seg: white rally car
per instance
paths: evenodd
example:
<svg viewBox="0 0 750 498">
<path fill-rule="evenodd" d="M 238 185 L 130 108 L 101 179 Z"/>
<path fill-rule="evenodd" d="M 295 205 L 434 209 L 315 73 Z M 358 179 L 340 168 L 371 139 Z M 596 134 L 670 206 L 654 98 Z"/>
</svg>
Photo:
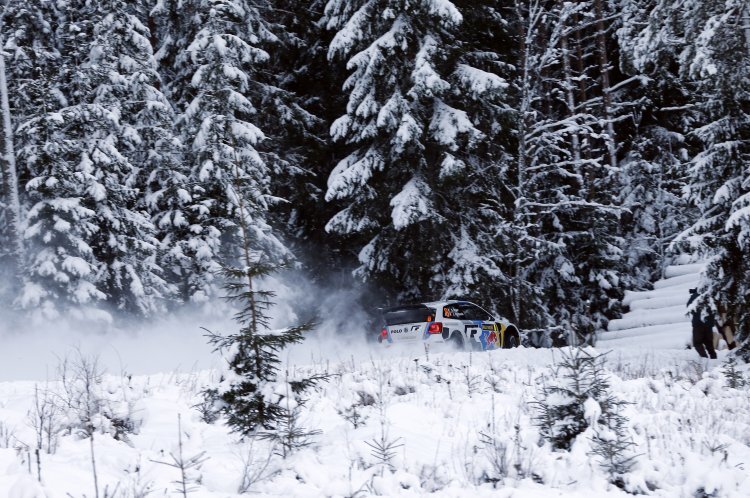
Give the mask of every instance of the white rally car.
<svg viewBox="0 0 750 498">
<path fill-rule="evenodd" d="M 383 327 L 378 338 L 379 342 L 388 345 L 415 343 L 422 343 L 429 347 L 435 344 L 447 344 L 458 350 L 487 350 L 516 347 L 520 345 L 520 337 L 517 327 L 507 320 L 498 318 L 477 305 L 466 301 L 450 300 L 394 307 L 382 310 Z"/>
</svg>

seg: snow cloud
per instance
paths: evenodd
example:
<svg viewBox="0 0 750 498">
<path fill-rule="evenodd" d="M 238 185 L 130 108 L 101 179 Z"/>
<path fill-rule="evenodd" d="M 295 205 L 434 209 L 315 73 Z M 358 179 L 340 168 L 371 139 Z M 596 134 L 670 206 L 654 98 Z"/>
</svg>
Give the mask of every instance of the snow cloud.
<svg viewBox="0 0 750 498">
<path fill-rule="evenodd" d="M 215 368 L 221 360 L 206 341 L 206 329 L 222 334 L 234 333 L 238 327 L 232 319 L 233 312 L 223 303 L 217 303 L 213 311 L 185 310 L 174 316 L 163 316 L 137 322 L 116 317 L 113 321 L 75 321 L 71 320 L 31 321 L 7 311 L 0 315 L 0 339 L 3 353 L 0 365 L 0 382 L 12 380 L 44 380 L 54 377 L 57 361 L 78 349 L 85 355 L 97 355 L 109 373 L 146 374 L 169 371 L 185 372 Z M 293 363 L 346 358 L 371 355 L 372 345 L 366 343 L 365 336 L 368 326 L 368 314 L 361 304 L 361 290 L 312 283 L 297 272 L 291 272 L 266 281 L 265 287 L 276 292 L 275 305 L 270 311 L 272 328 L 281 328 L 314 319 L 318 326 L 309 333 L 306 341 L 284 353 L 284 360 Z"/>
</svg>

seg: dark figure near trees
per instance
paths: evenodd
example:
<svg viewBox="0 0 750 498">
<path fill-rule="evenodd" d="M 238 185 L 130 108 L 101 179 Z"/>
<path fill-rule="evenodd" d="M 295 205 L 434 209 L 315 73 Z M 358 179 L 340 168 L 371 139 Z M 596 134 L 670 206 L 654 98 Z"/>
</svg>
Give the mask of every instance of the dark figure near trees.
<svg viewBox="0 0 750 498">
<path fill-rule="evenodd" d="M 712 330 L 715 325 L 714 315 L 708 310 L 704 319 L 700 309 L 697 309 L 692 312 L 692 342 L 694 347 L 700 356 L 706 358 L 716 359 L 716 352 L 714 347 L 713 334 Z M 687 307 L 697 298 L 697 289 L 694 288 L 689 290 L 690 296 Z"/>
</svg>

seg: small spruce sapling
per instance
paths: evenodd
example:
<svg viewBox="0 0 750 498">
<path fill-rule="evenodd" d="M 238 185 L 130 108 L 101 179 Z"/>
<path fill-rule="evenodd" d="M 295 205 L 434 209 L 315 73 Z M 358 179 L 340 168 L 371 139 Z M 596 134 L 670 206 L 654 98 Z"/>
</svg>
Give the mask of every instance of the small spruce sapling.
<svg viewBox="0 0 750 498">
<path fill-rule="evenodd" d="M 393 460 L 396 455 L 396 450 L 404 445 L 401 442 L 401 438 L 391 438 L 389 435 L 389 423 L 386 415 L 387 401 L 384 387 L 385 383 L 390 384 L 390 379 L 384 370 L 378 368 L 379 388 L 377 399 L 377 406 L 379 414 L 380 424 L 380 432 L 378 437 L 365 442 L 371 449 L 371 453 L 380 467 L 380 476 L 383 476 L 386 468 L 390 471 L 394 470 Z"/>
<path fill-rule="evenodd" d="M 218 389 L 205 390 L 205 396 L 216 401 L 220 410 L 227 418 L 227 423 L 234 431 L 246 436 L 253 434 L 258 430 L 273 430 L 283 423 L 287 411 L 283 400 L 271 386 L 279 382 L 278 375 L 280 361 L 279 354 L 284 347 L 303 341 L 303 332 L 310 330 L 313 325 L 309 323 L 280 330 L 271 330 L 266 312 L 272 304 L 273 292 L 253 289 L 254 280 L 270 275 L 281 267 L 256 260 L 244 268 L 224 268 L 223 273 L 226 280 L 227 299 L 240 304 L 240 309 L 234 317 L 241 327 L 238 333 L 223 336 L 209 332 L 209 341 L 216 351 L 227 352 L 231 377 L 223 381 Z M 323 379 L 324 375 L 315 375 L 306 378 L 289 381 L 291 394 L 300 395 Z"/>
<path fill-rule="evenodd" d="M 568 450 L 577 436 L 585 431 L 588 425 L 584 415 L 584 403 L 589 399 L 592 388 L 589 384 L 588 372 L 595 358 L 580 349 L 571 349 L 571 352 L 562 352 L 562 361 L 556 366 L 553 376 L 557 380 L 547 385 L 547 379 L 542 379 L 542 385 L 539 399 L 530 403 L 535 409 L 534 422 L 540 429 L 541 436 L 550 442 L 554 448 Z"/>
<path fill-rule="evenodd" d="M 257 224 L 257 217 L 263 206 L 252 194 L 252 179 L 242 177 L 236 167 L 232 187 L 232 198 L 235 205 L 235 218 L 242 239 L 240 261 L 245 265 L 241 267 L 224 266 L 222 272 L 226 294 L 225 299 L 239 307 L 233 318 L 240 326 L 239 332 L 225 336 L 208 331 L 209 342 L 214 348 L 227 354 L 231 375 L 216 389 L 207 389 L 204 396 L 217 402 L 219 411 L 225 415 L 232 430 L 245 436 L 256 434 L 258 430 L 273 431 L 288 423 L 289 413 L 278 388 L 279 354 L 286 346 L 299 343 L 304 339 L 303 333 L 313 328 L 312 322 L 279 330 L 271 329 L 268 311 L 273 305 L 274 292 L 257 288 L 257 282 L 285 267 L 285 263 L 272 263 L 267 253 L 263 251 L 262 230 Z M 328 376 L 321 374 L 287 381 L 289 390 L 299 400 L 303 393 Z"/>
<path fill-rule="evenodd" d="M 479 440 L 488 465 L 482 480 L 495 484 L 500 483 L 507 477 L 510 466 L 509 459 L 509 446 L 498 427 L 496 417 L 494 392 L 490 396 L 491 406 L 491 410 L 490 419 L 485 430 L 479 432 Z"/>
<path fill-rule="evenodd" d="M 293 452 L 300 449 L 311 445 L 313 437 L 323 433 L 319 430 L 308 429 L 302 426 L 301 421 L 301 409 L 306 401 L 299 396 L 292 396 L 289 391 L 291 383 L 287 373 L 287 379 L 284 384 L 285 392 L 283 399 L 279 403 L 281 410 L 275 429 L 258 433 L 259 438 L 273 442 L 277 449 L 277 455 L 285 459 Z"/>
<path fill-rule="evenodd" d="M 589 427 L 585 408 L 587 401 L 592 400 L 600 405 L 601 413 L 597 420 L 605 425 L 621 423 L 623 428 L 627 419 L 619 415 L 620 409 L 625 403 L 615 398 L 610 391 L 610 385 L 604 372 L 605 355 L 593 355 L 580 348 L 562 352 L 562 359 L 556 367 L 553 376 L 555 380 L 550 384 L 543 384 L 539 399 L 531 403 L 536 412 L 533 419 L 543 438 L 551 442 L 554 448 L 569 450 L 576 437 Z"/>
<path fill-rule="evenodd" d="M 175 468 L 180 471 L 180 479 L 173 482 L 177 487 L 175 491 L 183 496 L 183 498 L 187 498 L 187 494 L 198 489 L 192 485 L 200 480 L 189 475 L 192 470 L 197 469 L 209 458 L 205 456 L 205 451 L 200 452 L 190 457 L 185 457 L 183 450 L 182 430 L 181 423 L 181 415 L 178 413 L 178 451 L 176 455 L 170 452 L 171 462 L 152 460 L 153 462 Z"/>
<path fill-rule="evenodd" d="M 592 446 L 591 454 L 597 456 L 600 468 L 606 472 L 609 482 L 622 489 L 626 488 L 624 476 L 630 472 L 634 466 L 637 455 L 633 451 L 636 445 L 628 431 L 628 420 L 622 413 L 622 409 L 626 402 L 616 399 L 608 390 L 598 403 L 602 409 L 601 416 L 594 428 L 594 434 L 591 438 Z"/>
<path fill-rule="evenodd" d="M 737 368 L 737 359 L 733 356 L 729 356 L 723 367 L 723 372 L 726 379 L 726 386 L 733 389 L 739 389 L 746 385 L 747 383 L 741 370 Z"/>
<path fill-rule="evenodd" d="M 365 405 L 362 400 L 362 393 L 358 393 L 360 396 L 358 401 L 337 411 L 340 415 L 351 424 L 355 430 L 364 425 L 368 417 L 364 412 L 363 408 Z"/>
<path fill-rule="evenodd" d="M 121 498 L 146 498 L 154 492 L 154 481 L 145 480 L 142 470 L 141 460 L 139 456 L 133 467 L 125 470 L 128 475 L 126 486 L 123 490 Z"/>
</svg>

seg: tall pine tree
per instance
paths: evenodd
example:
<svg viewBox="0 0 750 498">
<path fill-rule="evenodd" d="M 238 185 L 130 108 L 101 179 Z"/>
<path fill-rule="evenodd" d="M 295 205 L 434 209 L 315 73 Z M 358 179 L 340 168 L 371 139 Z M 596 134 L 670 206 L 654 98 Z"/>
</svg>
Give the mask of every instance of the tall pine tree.
<svg viewBox="0 0 750 498">
<path fill-rule="evenodd" d="M 29 123 L 26 132 L 35 134 L 28 141 L 29 164 L 39 163 L 31 168 L 27 186 L 32 204 L 29 214 L 29 236 L 32 246 L 29 259 L 27 289 L 22 300 L 25 307 L 53 310 L 57 302 L 67 303 L 59 307 L 62 311 L 71 304 L 84 304 L 106 299 L 108 308 L 142 316 L 162 310 L 162 299 L 169 293 L 157 261 L 157 242 L 153 225 L 139 200 L 138 169 L 134 164 L 150 153 L 151 144 L 139 134 L 143 110 L 159 101 L 145 88 L 155 81 L 153 59 L 146 29 L 138 19 L 132 3 L 113 1 L 100 3 L 70 2 L 58 18 L 61 65 L 55 81 L 59 92 L 59 107 Z"/>
<path fill-rule="evenodd" d="M 350 151 L 335 167 L 329 178 L 326 199 L 340 204 L 341 209 L 328 223 L 327 230 L 360 247 L 358 275 L 403 299 L 475 292 L 503 271 L 486 251 L 498 252 L 490 242 L 494 233 L 479 234 L 477 212 L 497 225 L 498 191 L 479 191 L 485 174 L 492 177 L 492 168 L 501 173 L 505 157 L 500 149 L 479 144 L 497 134 L 499 126 L 495 121 L 503 109 L 497 99 L 508 85 L 498 73 L 491 53 L 482 61 L 476 31 L 470 30 L 465 45 L 456 39 L 464 17 L 454 3 L 425 1 L 407 3 L 386 0 L 375 2 L 345 2 L 333 0 L 326 6 L 327 27 L 337 30 L 328 55 L 333 62 L 346 60 L 351 73 L 343 86 L 349 97 L 346 113 L 334 122 L 330 133 Z M 460 261 L 461 265 L 451 265 L 446 255 L 453 261 Z"/>
<path fill-rule="evenodd" d="M 190 167 L 188 177 L 190 201 L 186 207 L 189 232 L 182 246 L 192 265 L 184 273 L 187 300 L 205 302 L 217 294 L 216 272 L 225 264 L 234 262 L 240 245 L 237 208 L 231 186 L 231 178 L 245 178 L 247 186 L 242 195 L 246 196 L 249 233 L 253 248 L 272 258 L 288 257 L 288 250 L 272 231 L 267 219 L 267 211 L 277 200 L 270 193 L 272 171 L 257 148 L 265 135 L 252 120 L 257 118 L 257 104 L 270 91 L 258 76 L 270 56 L 260 45 L 276 40 L 257 4 L 249 1 L 213 0 L 199 4 L 202 27 L 188 47 L 194 71 L 191 82 L 194 96 L 180 118 L 180 126 L 185 140 Z"/>
<path fill-rule="evenodd" d="M 518 155 L 518 224 L 527 227 L 527 247 L 536 256 L 521 269 L 524 280 L 532 282 L 542 292 L 548 322 L 539 325 L 560 324 L 577 337 L 570 337 L 570 341 L 590 341 L 595 330 L 604 328 L 609 318 L 615 317 L 622 284 L 621 249 L 622 242 L 617 232 L 620 210 L 613 202 L 617 188 L 617 168 L 612 167 L 613 137 L 599 130 L 608 129 L 611 116 L 603 106 L 594 106 L 589 92 L 588 100 L 581 102 L 574 86 L 574 60 L 570 50 L 580 16 L 584 15 L 586 5 L 519 0 L 515 5 L 515 22 L 519 35 L 519 57 L 518 104 L 520 125 Z"/>
<path fill-rule="evenodd" d="M 680 238 L 694 248 L 710 255 L 698 302 L 707 307 L 729 309 L 740 326 L 740 341 L 746 341 L 750 335 L 750 315 L 746 309 L 750 298 L 750 234 L 750 124 L 750 29 L 746 26 L 748 15 L 746 1 L 703 1 L 685 0 L 681 5 L 681 26 L 686 45 L 680 55 L 682 75 L 695 85 L 698 91 L 699 126 L 692 133 L 699 141 L 702 150 L 691 160 L 688 196 L 701 211 L 700 219 Z"/>
</svg>

